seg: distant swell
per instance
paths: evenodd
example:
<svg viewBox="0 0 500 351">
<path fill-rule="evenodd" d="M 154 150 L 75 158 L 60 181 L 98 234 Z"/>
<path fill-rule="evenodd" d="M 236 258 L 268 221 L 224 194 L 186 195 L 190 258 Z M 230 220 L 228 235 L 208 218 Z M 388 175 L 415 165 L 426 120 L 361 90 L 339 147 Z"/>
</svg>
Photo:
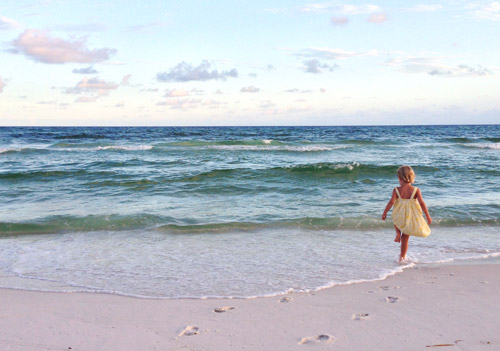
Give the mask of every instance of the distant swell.
<svg viewBox="0 0 500 351">
<path fill-rule="evenodd" d="M 57 139 L 102 139 L 106 138 L 106 136 L 97 134 L 79 133 L 80 134 L 64 135 L 55 136 L 54 138 Z"/>
<path fill-rule="evenodd" d="M 145 214 L 129 215 L 114 215 L 91 215 L 82 217 L 70 216 L 54 216 L 42 219 L 25 222 L 0 222 L 0 236 L 7 236 L 72 232 L 109 231 L 137 230 L 141 229 L 148 230 L 157 230 L 161 232 L 173 234 L 225 233 L 239 231 L 251 231 L 278 228 L 301 228 L 307 230 L 365 230 L 386 228 L 390 229 L 392 225 L 390 221 L 384 222 L 377 218 L 367 216 L 356 218 L 306 218 L 286 219 L 267 222 L 247 222 L 243 221 L 212 223 L 188 224 L 177 223 L 176 219 L 166 216 L 158 216 Z M 438 218 L 433 223 L 433 227 L 454 227 L 479 225 L 484 226 L 500 226 L 500 218 L 483 220 L 476 219 Z"/>
</svg>

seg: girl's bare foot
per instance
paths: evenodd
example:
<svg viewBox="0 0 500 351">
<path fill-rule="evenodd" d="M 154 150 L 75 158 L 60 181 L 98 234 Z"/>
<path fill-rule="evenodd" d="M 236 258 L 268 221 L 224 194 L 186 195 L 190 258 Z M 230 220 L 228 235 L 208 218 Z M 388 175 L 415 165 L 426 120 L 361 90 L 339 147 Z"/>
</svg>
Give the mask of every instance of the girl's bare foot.
<svg viewBox="0 0 500 351">
<path fill-rule="evenodd" d="M 398 243 L 401 242 L 401 232 L 399 231 L 396 232 L 396 236 L 394 240 L 394 241 Z"/>
<path fill-rule="evenodd" d="M 396 233 L 396 238 L 395 236 L 394 242 L 398 242 L 397 243 L 401 242 L 401 232 L 397 226 L 395 224 L 394 226 Z"/>
</svg>

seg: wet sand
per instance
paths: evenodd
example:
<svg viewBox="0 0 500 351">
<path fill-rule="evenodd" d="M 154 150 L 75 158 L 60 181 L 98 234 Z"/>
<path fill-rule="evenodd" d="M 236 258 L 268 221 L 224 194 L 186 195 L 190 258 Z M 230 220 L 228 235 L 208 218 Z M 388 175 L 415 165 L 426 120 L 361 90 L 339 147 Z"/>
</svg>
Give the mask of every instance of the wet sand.
<svg viewBox="0 0 500 351">
<path fill-rule="evenodd" d="M 112 295 L 81 293 L 50 293 L 5 289 L 0 289 L 0 350 L 6 350 L 200 350 L 382 350 L 500 350 L 500 263 L 459 265 L 418 266 L 381 281 L 339 286 L 312 293 L 301 293 L 255 299 L 161 300 L 139 299 Z"/>
</svg>

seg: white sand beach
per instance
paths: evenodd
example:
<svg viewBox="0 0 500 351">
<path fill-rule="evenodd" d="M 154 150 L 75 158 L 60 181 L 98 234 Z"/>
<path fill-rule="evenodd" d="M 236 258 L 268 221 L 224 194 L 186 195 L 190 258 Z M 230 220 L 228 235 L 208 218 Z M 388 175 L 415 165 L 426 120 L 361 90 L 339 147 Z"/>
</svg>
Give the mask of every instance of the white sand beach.
<svg viewBox="0 0 500 351">
<path fill-rule="evenodd" d="M 6 350 L 274 350 L 444 350 L 500 350 L 500 282 L 498 278 L 499 263 L 486 264 L 419 266 L 383 280 L 335 287 L 312 293 L 302 293 L 254 299 L 160 300 L 131 298 L 111 295 L 82 293 L 49 293 L 4 289 L 0 289 L 0 350 Z"/>
</svg>

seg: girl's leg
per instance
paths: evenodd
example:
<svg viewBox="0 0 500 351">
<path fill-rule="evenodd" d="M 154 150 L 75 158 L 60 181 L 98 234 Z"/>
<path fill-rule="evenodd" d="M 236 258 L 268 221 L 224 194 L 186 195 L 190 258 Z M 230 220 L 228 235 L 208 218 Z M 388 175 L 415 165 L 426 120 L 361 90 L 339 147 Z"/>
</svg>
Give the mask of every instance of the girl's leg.
<svg viewBox="0 0 500 351">
<path fill-rule="evenodd" d="M 402 261 L 406 259 L 406 255 L 408 248 L 409 235 L 403 233 L 401 236 L 401 248 L 400 261 Z"/>
<path fill-rule="evenodd" d="M 394 240 L 396 242 L 400 242 L 401 240 L 401 232 L 397 226 L 395 225 L 394 225 L 396 232 L 396 236 Z"/>
</svg>

